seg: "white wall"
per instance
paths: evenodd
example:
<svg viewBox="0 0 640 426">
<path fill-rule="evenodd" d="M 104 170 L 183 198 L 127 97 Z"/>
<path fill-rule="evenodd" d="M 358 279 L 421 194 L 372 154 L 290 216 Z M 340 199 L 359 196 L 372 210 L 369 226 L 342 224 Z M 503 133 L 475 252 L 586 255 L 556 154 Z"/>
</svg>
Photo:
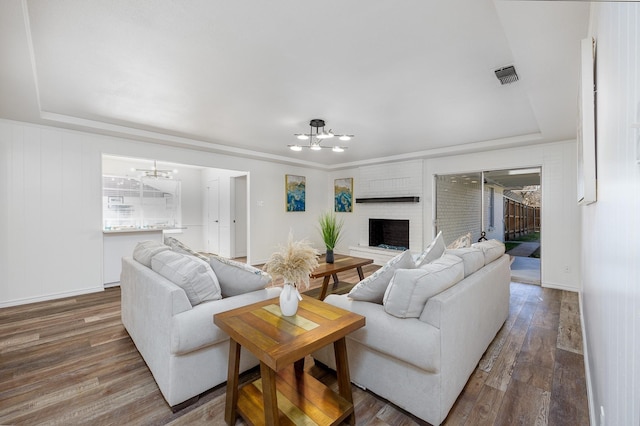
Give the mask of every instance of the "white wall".
<svg viewBox="0 0 640 426">
<path fill-rule="evenodd" d="M 206 167 L 249 171 L 249 262 L 263 263 L 277 245 L 285 242 L 291 228 L 296 238 L 307 238 L 319 249 L 324 248 L 315 229 L 316 218 L 327 205 L 327 173 L 322 171 L 149 143 L 5 120 L 0 121 L 0 307 L 75 294 L 102 290 L 102 245 L 101 162 L 103 153 L 130 157 L 145 158 Z M 307 212 L 285 213 L 284 190 L 284 177 L 286 173 L 307 176 Z"/>
<path fill-rule="evenodd" d="M 497 150 L 480 153 L 434 158 L 425 161 L 425 171 L 424 194 L 425 228 L 424 242 L 433 240 L 433 225 L 434 207 L 433 203 L 434 175 L 475 172 L 516 168 L 542 167 L 541 268 L 542 286 L 575 291 L 579 291 L 580 241 L 579 211 L 576 201 L 576 145 L 574 141 L 535 145 L 528 147 Z M 566 266 L 570 272 L 564 272 Z"/>
<path fill-rule="evenodd" d="M 0 222 L 0 306 L 40 300 L 85 292 L 102 290 L 102 202 L 101 155 L 83 134 L 66 132 L 0 121 L 0 167 L 2 175 L 0 186 L 0 203 L 3 213 Z"/>
<path fill-rule="evenodd" d="M 592 8 L 592 33 L 597 42 L 597 202 L 581 208 L 583 239 L 582 243 L 583 289 L 581 296 L 584 322 L 588 379 L 591 385 L 592 425 L 600 424 L 600 406 L 604 409 L 606 425 L 640 425 L 640 266 L 640 165 L 636 163 L 640 129 L 631 126 L 640 124 L 640 5 L 636 3 L 593 3 Z"/>
</svg>

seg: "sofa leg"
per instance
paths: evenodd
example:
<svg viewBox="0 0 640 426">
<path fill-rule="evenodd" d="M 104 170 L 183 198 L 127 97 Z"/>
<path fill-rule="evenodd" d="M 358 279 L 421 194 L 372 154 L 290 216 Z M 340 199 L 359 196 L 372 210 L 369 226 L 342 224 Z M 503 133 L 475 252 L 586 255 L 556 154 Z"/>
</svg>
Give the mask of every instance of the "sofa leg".
<svg viewBox="0 0 640 426">
<path fill-rule="evenodd" d="M 197 395 L 183 402 L 171 407 L 172 413 L 175 413 L 195 403 L 199 400 L 200 395 Z"/>
</svg>

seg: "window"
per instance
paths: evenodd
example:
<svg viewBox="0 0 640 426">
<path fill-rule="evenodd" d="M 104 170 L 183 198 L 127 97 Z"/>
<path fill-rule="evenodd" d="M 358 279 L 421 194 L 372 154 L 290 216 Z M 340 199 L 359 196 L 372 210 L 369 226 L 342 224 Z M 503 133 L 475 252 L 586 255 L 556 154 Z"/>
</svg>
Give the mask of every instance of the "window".
<svg viewBox="0 0 640 426">
<path fill-rule="evenodd" d="M 107 230 L 128 229 L 173 228 L 180 227 L 181 217 L 181 209 L 180 194 L 181 184 L 179 180 L 170 179 L 159 177 L 128 177 L 103 175 L 103 228 Z"/>
</svg>

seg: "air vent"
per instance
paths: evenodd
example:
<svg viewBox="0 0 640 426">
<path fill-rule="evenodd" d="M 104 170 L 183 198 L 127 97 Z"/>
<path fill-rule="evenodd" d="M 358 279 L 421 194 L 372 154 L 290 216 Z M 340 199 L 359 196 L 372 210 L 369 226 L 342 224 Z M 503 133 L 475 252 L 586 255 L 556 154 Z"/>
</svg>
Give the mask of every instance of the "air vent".
<svg viewBox="0 0 640 426">
<path fill-rule="evenodd" d="M 496 76 L 502 85 L 509 84 L 518 81 L 519 79 L 514 66 L 508 66 L 495 70 Z"/>
</svg>

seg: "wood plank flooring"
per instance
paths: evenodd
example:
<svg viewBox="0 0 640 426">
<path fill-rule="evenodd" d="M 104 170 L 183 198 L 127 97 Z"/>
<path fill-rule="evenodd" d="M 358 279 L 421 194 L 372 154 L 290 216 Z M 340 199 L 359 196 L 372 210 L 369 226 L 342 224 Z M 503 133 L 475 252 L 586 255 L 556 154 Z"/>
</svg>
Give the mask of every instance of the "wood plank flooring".
<svg viewBox="0 0 640 426">
<path fill-rule="evenodd" d="M 0 309 L 0 425 L 38 425 L 53 424 L 76 425 L 220 425 L 224 424 L 224 385 L 204 393 L 196 403 L 176 413 L 172 412 L 162 397 L 148 369 L 120 322 L 120 292 L 118 286 L 100 293 Z M 509 318 L 488 349 L 445 421 L 446 425 L 589 425 L 577 294 L 512 282 Z M 426 424 L 370 392 L 354 387 L 357 425 L 421 425 Z M 337 388 L 335 373 L 318 366 L 308 356 L 304 366 L 312 375 L 330 386 Z M 340 274 L 340 280 L 358 282 L 357 273 Z M 245 382 L 257 377 L 259 372 L 255 369 L 240 378 Z M 379 267 L 370 265 L 363 269 L 367 276 Z M 312 288 L 322 284 L 319 279 L 312 281 Z"/>
</svg>

